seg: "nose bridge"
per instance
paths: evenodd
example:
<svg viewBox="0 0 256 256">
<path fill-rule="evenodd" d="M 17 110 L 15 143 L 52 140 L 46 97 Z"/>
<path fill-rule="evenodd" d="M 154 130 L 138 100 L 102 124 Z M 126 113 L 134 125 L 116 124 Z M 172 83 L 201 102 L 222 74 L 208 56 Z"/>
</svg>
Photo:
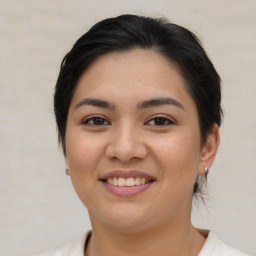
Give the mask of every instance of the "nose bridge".
<svg viewBox="0 0 256 256">
<path fill-rule="evenodd" d="M 113 131 L 113 133 L 109 144 L 107 148 L 107 156 L 111 158 L 118 158 L 120 161 L 127 162 L 134 158 L 139 158 L 141 159 L 145 157 L 147 153 L 146 148 L 143 142 L 143 140 L 139 133 L 138 129 L 139 129 L 136 125 L 131 122 L 129 122 L 124 120 L 118 124 Z"/>
</svg>

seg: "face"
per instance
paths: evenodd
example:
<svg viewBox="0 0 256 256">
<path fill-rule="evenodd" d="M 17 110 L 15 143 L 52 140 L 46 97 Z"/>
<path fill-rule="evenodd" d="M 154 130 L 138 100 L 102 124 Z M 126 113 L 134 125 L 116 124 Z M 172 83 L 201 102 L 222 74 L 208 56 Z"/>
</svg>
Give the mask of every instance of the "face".
<svg viewBox="0 0 256 256">
<path fill-rule="evenodd" d="M 70 105 L 68 116 L 65 143 L 66 147 L 65 160 L 73 185 L 79 197 L 88 210 L 93 225 L 101 225 L 120 230 L 133 231 L 144 230 L 163 224 L 178 222 L 190 217 L 191 204 L 194 184 L 197 176 L 203 170 L 205 166 L 210 167 L 211 161 L 206 160 L 207 148 L 201 147 L 200 133 L 196 106 L 185 86 L 185 82 L 177 68 L 164 57 L 154 51 L 137 49 L 131 51 L 107 54 L 95 61 L 85 72 L 79 81 Z"/>
</svg>

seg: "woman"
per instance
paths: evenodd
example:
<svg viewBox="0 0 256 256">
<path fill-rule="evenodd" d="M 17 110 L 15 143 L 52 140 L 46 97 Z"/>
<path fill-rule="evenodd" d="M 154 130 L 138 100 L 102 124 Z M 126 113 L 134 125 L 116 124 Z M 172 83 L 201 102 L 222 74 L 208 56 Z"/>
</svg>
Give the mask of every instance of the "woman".
<svg viewBox="0 0 256 256">
<path fill-rule="evenodd" d="M 198 39 L 189 30 L 161 19 L 155 19 L 130 15 L 124 15 L 116 18 L 103 20 L 94 26 L 76 42 L 72 49 L 64 58 L 56 86 L 54 101 L 55 113 L 60 142 L 63 149 L 67 168 L 66 172 L 70 177 L 77 194 L 88 210 L 93 230 L 78 241 L 46 255 L 75 255 L 79 256 L 132 255 L 185 255 L 217 255 L 246 255 L 222 243 L 212 232 L 195 228 L 191 223 L 191 208 L 193 196 L 202 196 L 202 188 L 217 151 L 219 143 L 219 128 L 222 119 L 220 79 L 214 67 L 204 51 Z"/>
</svg>

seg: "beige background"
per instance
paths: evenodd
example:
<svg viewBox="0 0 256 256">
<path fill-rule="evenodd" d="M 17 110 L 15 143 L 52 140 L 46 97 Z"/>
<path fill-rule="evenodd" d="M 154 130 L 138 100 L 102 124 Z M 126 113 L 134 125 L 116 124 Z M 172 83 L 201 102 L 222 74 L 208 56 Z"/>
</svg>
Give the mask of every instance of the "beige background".
<svg viewBox="0 0 256 256">
<path fill-rule="evenodd" d="M 61 59 L 77 38 L 96 22 L 103 18 L 124 13 L 134 13 L 155 16 L 164 15 L 173 21 L 192 29 L 202 40 L 205 47 L 223 80 L 223 104 L 225 112 L 224 126 L 221 131 L 222 139 L 219 153 L 211 172 L 209 182 L 209 202 L 207 207 L 194 208 L 193 221 L 197 226 L 212 229 L 226 242 L 256 256 L 256 88 L 256 71 L 255 67 L 256 53 L 256 0 L 196 0 L 192 1 L 170 0 L 136 0 L 89 0 L 70 1 L 52 0 L 0 0 L 0 154 L 0 256 L 18 256 L 32 255 L 61 245 L 77 237 L 90 228 L 86 210 L 77 198 L 65 171 L 64 161 L 57 144 L 52 104 L 53 88 L 56 80 Z"/>
</svg>

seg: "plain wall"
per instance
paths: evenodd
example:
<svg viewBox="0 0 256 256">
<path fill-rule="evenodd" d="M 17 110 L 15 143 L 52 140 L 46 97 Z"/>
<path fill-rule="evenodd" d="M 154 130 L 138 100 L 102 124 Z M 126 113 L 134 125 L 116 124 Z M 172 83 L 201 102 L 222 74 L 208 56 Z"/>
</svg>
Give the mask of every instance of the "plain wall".
<svg viewBox="0 0 256 256">
<path fill-rule="evenodd" d="M 24 256 L 36 254 L 62 245 L 84 233 L 90 226 L 86 210 L 75 194 L 69 179 L 65 174 L 65 167 L 62 154 L 57 145 L 57 139 L 53 113 L 52 96 L 61 60 L 77 38 L 85 32 L 96 22 L 107 17 L 128 13 L 156 16 L 164 15 L 172 21 L 189 28 L 198 35 L 222 78 L 223 82 L 223 105 L 225 113 L 224 124 L 221 130 L 221 144 L 217 159 L 209 175 L 209 197 L 207 206 L 193 207 L 193 222 L 196 226 L 213 229 L 226 243 L 256 256 L 256 107 L 256 70 L 255 66 L 256 54 L 256 0 L 196 0 L 192 1 L 170 0 L 124 0 L 78 0 L 74 1 L 48 0 L 0 0 L 0 171 L 0 254 L 4 256 Z"/>
</svg>

